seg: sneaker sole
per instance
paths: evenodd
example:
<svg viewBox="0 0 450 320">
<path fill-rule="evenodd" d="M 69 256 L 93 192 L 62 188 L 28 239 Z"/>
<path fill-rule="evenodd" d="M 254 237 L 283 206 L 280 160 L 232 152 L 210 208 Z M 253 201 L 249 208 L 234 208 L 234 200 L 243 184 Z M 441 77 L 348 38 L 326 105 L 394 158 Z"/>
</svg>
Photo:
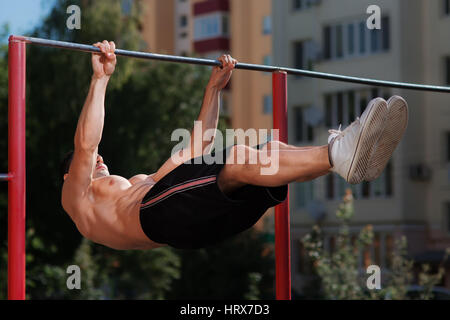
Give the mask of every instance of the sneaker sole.
<svg viewBox="0 0 450 320">
<path fill-rule="evenodd" d="M 365 179 L 367 181 L 372 181 L 379 177 L 385 168 L 397 146 L 401 140 L 406 130 L 408 121 L 408 106 L 406 101 L 402 98 L 398 96 L 393 96 L 388 101 L 388 116 L 386 126 L 374 150 L 370 160 Z"/>
<path fill-rule="evenodd" d="M 351 184 L 356 184 L 360 183 L 364 180 L 373 150 L 383 131 L 388 113 L 387 103 L 383 98 L 376 98 L 371 101 L 368 106 L 368 115 L 362 128 L 358 140 L 346 180 Z"/>
</svg>

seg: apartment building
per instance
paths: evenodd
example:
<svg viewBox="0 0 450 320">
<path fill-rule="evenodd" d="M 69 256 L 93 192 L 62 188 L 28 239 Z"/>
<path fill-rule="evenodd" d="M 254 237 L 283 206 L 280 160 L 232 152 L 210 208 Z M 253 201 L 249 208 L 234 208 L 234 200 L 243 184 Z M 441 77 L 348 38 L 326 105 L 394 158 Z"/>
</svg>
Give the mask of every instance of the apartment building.
<svg viewBox="0 0 450 320">
<path fill-rule="evenodd" d="M 346 189 L 351 187 L 355 200 L 355 215 L 350 228 L 354 235 L 369 223 L 375 231 L 375 244 L 365 257 L 361 255 L 360 264 L 362 268 L 368 263 L 377 264 L 383 269 L 389 268 L 389 258 L 396 240 L 402 235 L 407 235 L 410 254 L 419 261 L 436 262 L 442 258 L 444 249 L 450 246 L 450 110 L 449 95 L 398 89 L 382 88 L 302 77 L 290 77 L 288 81 L 289 142 L 298 145 L 318 145 L 327 143 L 328 129 L 344 128 L 362 113 L 370 100 L 378 96 L 387 98 L 395 94 L 403 96 L 409 103 L 409 124 L 405 136 L 383 174 L 375 181 L 352 186 L 336 175 L 332 174 L 307 183 L 291 185 L 291 223 L 293 287 L 300 292 L 306 280 L 304 251 L 300 239 L 311 230 L 312 224 L 320 224 L 325 234 L 325 248 L 334 247 L 338 224 L 335 213 Z M 273 63 L 277 65 L 348 75 L 398 81 L 445 85 L 449 85 L 450 69 L 450 25 L 449 0 L 430 1 L 410 0 L 389 1 L 385 0 L 279 0 L 272 3 L 273 21 Z M 369 29 L 366 22 L 370 16 L 366 11 L 370 5 L 377 5 L 381 10 L 381 29 Z M 450 278 L 448 272 L 444 284 L 450 288 Z"/>
</svg>

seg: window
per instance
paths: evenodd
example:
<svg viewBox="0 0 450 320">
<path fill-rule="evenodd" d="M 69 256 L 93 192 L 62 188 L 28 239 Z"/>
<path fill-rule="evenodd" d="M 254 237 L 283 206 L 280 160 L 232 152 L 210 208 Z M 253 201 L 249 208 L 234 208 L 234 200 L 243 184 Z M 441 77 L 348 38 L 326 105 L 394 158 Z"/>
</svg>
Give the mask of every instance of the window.
<svg viewBox="0 0 450 320">
<path fill-rule="evenodd" d="M 331 59 L 331 28 L 332 27 L 328 26 L 323 29 L 323 41 L 324 59 Z"/>
<path fill-rule="evenodd" d="M 349 91 L 348 94 L 347 98 L 348 104 L 348 123 L 349 123 L 353 122 L 356 118 L 355 113 L 355 94 L 353 91 Z"/>
<path fill-rule="evenodd" d="M 228 15 L 223 13 L 217 13 L 213 14 L 202 16 L 195 19 L 194 26 L 194 40 L 198 41 L 223 36 L 227 36 L 229 31 L 228 20 Z"/>
<path fill-rule="evenodd" d="M 331 200 L 334 199 L 335 195 L 334 188 L 334 175 L 335 174 L 331 173 L 326 176 L 326 198 Z"/>
<path fill-rule="evenodd" d="M 344 116 L 343 109 L 343 96 L 342 92 L 339 92 L 337 95 L 337 124 L 339 125 L 344 124 L 344 123 L 343 114 Z"/>
<path fill-rule="evenodd" d="M 372 53 L 373 53 L 377 52 L 380 48 L 380 35 L 381 33 L 379 29 L 372 29 L 374 30 L 369 30 L 370 36 L 370 49 Z"/>
<path fill-rule="evenodd" d="M 375 53 L 389 50 L 390 46 L 390 21 L 389 17 L 382 17 L 381 28 L 382 29 L 378 29 L 368 30 L 370 37 L 370 52 Z"/>
<path fill-rule="evenodd" d="M 271 65 L 272 63 L 272 56 L 270 55 L 265 55 L 263 58 L 263 65 Z"/>
<path fill-rule="evenodd" d="M 307 140 L 308 142 L 312 142 L 314 138 L 314 133 L 312 125 L 307 124 L 309 125 L 306 126 L 307 132 Z"/>
<path fill-rule="evenodd" d="M 370 182 L 364 181 L 363 180 L 362 187 L 362 197 L 364 198 L 368 198 L 370 195 Z"/>
<path fill-rule="evenodd" d="M 224 35 L 228 35 L 229 33 L 229 16 L 227 15 L 223 15 L 222 18 L 222 34 Z"/>
<path fill-rule="evenodd" d="M 446 225 L 447 229 L 446 227 L 448 233 L 450 233 L 450 203 L 449 201 L 446 205 L 447 209 L 446 207 Z"/>
<path fill-rule="evenodd" d="M 303 69 L 304 67 L 304 46 L 303 42 L 296 42 L 294 45 L 294 67 L 298 69 Z"/>
<path fill-rule="evenodd" d="M 315 52 L 314 43 L 309 40 L 304 41 L 300 41 L 294 42 L 293 49 L 294 50 L 293 55 L 293 60 L 294 68 L 301 69 L 313 70 L 313 65 L 315 57 Z"/>
<path fill-rule="evenodd" d="M 353 55 L 354 53 L 354 24 L 349 24 L 347 27 L 347 40 L 348 50 L 348 54 Z"/>
<path fill-rule="evenodd" d="M 310 182 L 301 183 L 297 183 L 295 184 L 296 202 L 296 206 L 299 208 L 305 208 L 310 201 L 313 200 L 314 196 L 314 186 L 313 181 L 308 181 Z"/>
<path fill-rule="evenodd" d="M 294 115 L 294 119 L 295 137 L 296 142 L 312 142 L 314 138 L 313 133 L 313 127 L 307 122 L 307 118 L 305 114 L 305 107 L 297 107 L 293 108 Z"/>
<path fill-rule="evenodd" d="M 343 57 L 344 54 L 343 49 L 343 30 L 342 25 L 337 25 L 336 28 L 335 33 L 336 31 L 336 49 L 335 47 L 336 53 L 336 57 L 339 58 Z"/>
<path fill-rule="evenodd" d="M 339 91 L 334 93 L 324 94 L 324 116 L 325 126 L 329 128 L 333 127 L 337 128 L 341 123 L 344 127 L 352 122 L 364 112 L 370 99 L 381 96 L 388 98 L 391 92 L 378 89 L 379 88 L 373 88 L 371 89 L 352 90 L 346 91 Z"/>
<path fill-rule="evenodd" d="M 446 162 L 450 164 L 450 131 L 446 133 L 446 144 L 445 142 L 446 147 L 445 158 Z"/>
<path fill-rule="evenodd" d="M 266 114 L 272 114 L 272 96 L 270 95 L 265 95 L 263 99 L 263 113 Z"/>
<path fill-rule="evenodd" d="M 180 27 L 186 27 L 188 24 L 188 19 L 186 15 L 184 15 L 180 16 L 180 18 L 179 23 Z"/>
<path fill-rule="evenodd" d="M 337 175 L 338 185 L 338 199 L 341 200 L 342 200 L 345 194 L 346 189 L 348 188 L 348 184 L 342 177 L 338 176 Z"/>
<path fill-rule="evenodd" d="M 364 55 L 368 53 L 373 54 L 389 50 L 390 46 L 390 18 L 386 16 L 381 18 L 381 29 L 375 29 L 371 30 L 366 27 L 366 20 L 360 20 L 344 22 L 331 25 L 327 25 L 323 27 L 322 34 L 323 59 L 325 60 L 352 57 L 360 55 Z"/>
<path fill-rule="evenodd" d="M 365 22 L 360 22 L 359 25 L 359 52 L 360 54 L 364 54 L 366 51 L 366 30 L 367 30 Z"/>
<path fill-rule="evenodd" d="M 443 0 L 444 4 L 444 11 L 445 15 L 450 15 L 450 0 Z"/>
<path fill-rule="evenodd" d="M 362 114 L 365 110 L 369 101 L 368 96 L 366 91 L 362 92 L 360 94 L 359 104 L 360 114 Z"/>
<path fill-rule="evenodd" d="M 325 96 L 325 125 L 329 128 L 331 128 L 333 125 L 332 106 L 333 100 L 332 101 L 333 97 L 331 94 L 329 94 Z"/>
<path fill-rule="evenodd" d="M 265 16 L 263 19 L 263 33 L 264 35 L 271 34 L 272 30 L 271 21 L 271 16 Z"/>
<path fill-rule="evenodd" d="M 373 88 L 371 91 L 371 99 L 373 99 L 379 97 L 379 89 L 377 88 Z"/>
<path fill-rule="evenodd" d="M 303 114 L 303 108 L 299 107 L 298 107 L 294 109 L 294 113 L 295 125 L 294 124 L 295 131 L 295 137 L 296 141 L 303 141 L 304 128 L 303 123 L 304 125 Z"/>
<path fill-rule="evenodd" d="M 382 20 L 382 49 L 385 51 L 389 50 L 390 46 L 390 21 L 389 17 L 383 17 Z"/>
<path fill-rule="evenodd" d="M 446 79 L 446 84 L 449 85 L 450 85 L 450 56 L 448 57 L 446 57 L 445 61 L 446 67 L 445 65 Z"/>
<path fill-rule="evenodd" d="M 392 163 L 393 162 L 389 161 L 384 171 L 385 192 L 385 195 L 388 196 L 392 196 L 393 194 L 393 182 L 392 167 Z"/>
<path fill-rule="evenodd" d="M 317 5 L 319 1 L 317 0 L 292 0 L 293 8 L 295 10 L 302 10 L 310 8 L 315 5 Z"/>
<path fill-rule="evenodd" d="M 375 197 L 379 197 L 383 195 L 383 190 L 385 186 L 384 181 L 384 170 L 380 177 L 374 180 L 372 184 L 373 188 L 373 194 Z"/>
</svg>

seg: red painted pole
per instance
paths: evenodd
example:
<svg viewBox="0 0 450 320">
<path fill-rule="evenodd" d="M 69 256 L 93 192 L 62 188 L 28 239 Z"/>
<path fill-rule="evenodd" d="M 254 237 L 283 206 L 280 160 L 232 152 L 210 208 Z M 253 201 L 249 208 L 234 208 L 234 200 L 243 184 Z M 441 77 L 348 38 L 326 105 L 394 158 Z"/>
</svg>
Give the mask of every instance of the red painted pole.
<svg viewBox="0 0 450 320">
<path fill-rule="evenodd" d="M 290 254 L 290 230 L 289 207 L 289 192 L 287 199 L 281 204 L 275 207 L 275 244 L 276 266 L 276 300 L 291 300 L 291 277 Z M 273 72 L 273 128 L 279 130 L 279 139 L 281 142 L 288 143 L 287 101 L 287 72 Z"/>
<path fill-rule="evenodd" d="M 26 177 L 25 170 L 25 98 L 26 94 L 25 90 L 26 86 L 26 46 L 25 42 L 16 40 L 10 37 L 9 42 L 9 60 L 8 75 L 9 79 L 8 98 L 9 103 L 8 120 L 8 162 L 10 178 L 8 182 L 8 298 L 14 300 L 25 300 L 25 203 L 26 199 L 25 186 Z"/>
</svg>

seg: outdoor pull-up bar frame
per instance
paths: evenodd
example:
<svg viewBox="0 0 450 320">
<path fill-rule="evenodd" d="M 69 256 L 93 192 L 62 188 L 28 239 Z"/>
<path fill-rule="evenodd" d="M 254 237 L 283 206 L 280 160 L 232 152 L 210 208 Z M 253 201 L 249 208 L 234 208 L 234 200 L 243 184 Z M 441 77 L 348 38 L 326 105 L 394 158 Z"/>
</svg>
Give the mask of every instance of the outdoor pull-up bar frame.
<svg viewBox="0 0 450 320">
<path fill-rule="evenodd" d="M 8 79 L 9 83 L 8 100 L 8 159 L 9 173 L 0 175 L 0 181 L 8 181 L 8 299 L 25 299 L 25 207 L 26 195 L 25 186 L 26 182 L 25 141 L 26 59 L 26 44 L 31 44 L 87 52 L 101 52 L 98 48 L 91 45 L 20 36 L 9 36 L 9 46 Z M 450 93 L 450 87 L 437 86 L 379 80 L 355 77 L 304 70 L 273 66 L 239 63 L 234 68 L 273 73 L 273 128 L 279 130 L 279 137 L 280 141 L 287 143 L 287 75 L 290 74 L 322 79 L 363 84 L 367 85 Z M 289 211 L 289 195 L 285 202 L 275 207 L 275 242 L 276 264 L 276 298 L 282 300 L 291 300 L 290 234 Z M 213 66 L 221 66 L 220 62 L 216 60 L 204 59 L 131 51 L 116 49 L 114 54 L 122 56 L 171 62 Z"/>
</svg>

